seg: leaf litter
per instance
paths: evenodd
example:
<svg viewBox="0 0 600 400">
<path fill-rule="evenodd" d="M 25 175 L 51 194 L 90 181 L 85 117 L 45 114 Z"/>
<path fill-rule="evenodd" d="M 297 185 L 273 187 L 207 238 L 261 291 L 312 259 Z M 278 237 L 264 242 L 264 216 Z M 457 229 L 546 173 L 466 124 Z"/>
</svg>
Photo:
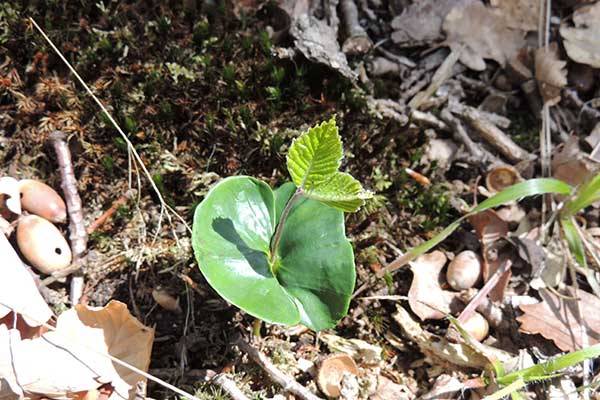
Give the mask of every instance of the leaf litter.
<svg viewBox="0 0 600 400">
<path fill-rule="evenodd" d="M 353 300 L 350 315 L 318 345 L 304 329 L 288 335 L 290 357 L 312 361 L 328 353 L 347 353 L 357 365 L 357 377 L 342 377 L 341 387 L 350 398 L 412 398 L 432 392 L 433 381 L 453 393 L 472 383 L 465 371 L 489 371 L 491 360 L 515 361 L 527 347 L 539 360 L 557 355 L 557 350 L 572 351 L 597 342 L 597 322 L 592 319 L 597 299 L 584 281 L 575 295 L 568 269 L 570 260 L 563 238 L 540 224 L 541 199 L 520 201 L 473 216 L 437 249 L 410 263 L 410 268 L 374 283 L 372 273 L 401 252 L 430 238 L 453 218 L 501 190 L 483 189 L 479 180 L 501 162 L 517 170 L 520 182 L 537 175 L 536 142 L 540 127 L 539 112 L 545 104 L 550 108 L 553 147 L 552 176 L 577 186 L 596 173 L 595 155 L 597 122 L 597 2 L 575 7 L 565 2 L 553 5 L 547 46 L 534 47 L 529 40 L 541 30 L 539 0 L 464 1 L 376 2 L 279 2 L 275 4 L 289 16 L 287 27 L 261 30 L 265 13 L 273 25 L 275 14 L 262 2 L 240 2 L 232 12 L 241 22 L 231 22 L 207 2 L 201 12 L 188 10 L 186 23 L 170 10 L 162 9 L 165 20 L 154 19 L 140 6 L 131 7 L 145 24 L 141 28 L 135 21 L 114 19 L 116 8 L 107 8 L 81 20 L 81 32 L 101 30 L 106 41 L 92 49 L 86 36 L 76 57 L 88 76 L 97 77 L 96 52 L 108 63 L 118 63 L 117 73 L 100 76 L 96 87 L 127 114 L 139 116 L 139 121 L 127 121 L 136 145 L 143 146 L 148 165 L 156 165 L 156 181 L 178 206 L 197 203 L 208 191 L 208 183 L 229 175 L 255 171 L 271 184 L 280 180 L 279 158 L 295 134 L 283 133 L 329 117 L 334 111 L 349 133 L 348 168 L 366 177 L 367 186 L 380 189 L 374 199 L 385 204 L 347 221 L 357 260 L 359 281 L 376 300 Z M 127 300 L 134 311 L 156 323 L 166 345 L 155 354 L 152 363 L 159 368 L 180 365 L 193 376 L 200 368 L 221 368 L 234 358 L 227 343 L 232 330 L 249 330 L 252 321 L 207 294 L 204 282 L 171 247 L 173 238 L 158 233 L 151 245 L 129 234 L 137 229 L 129 211 L 121 209 L 101 232 L 109 236 L 92 238 L 93 254 L 109 265 L 116 259 L 121 268 L 92 277 L 91 303 L 113 309 L 112 294 Z M 57 67 L 43 50 L 37 55 L 14 51 L 19 40 L 0 38 L 16 62 L 2 67 L 3 101 L 15 110 L 0 119 L 11 152 L 3 165 L 25 178 L 45 173 L 45 164 L 27 154 L 44 154 L 39 135 L 58 126 L 72 133 L 71 146 L 85 149 L 75 161 L 87 212 L 99 216 L 127 166 L 121 154 L 107 150 L 120 144 L 109 141 L 101 121 L 85 121 L 87 110 L 62 75 L 51 77 Z M 54 323 L 50 295 L 65 298 L 65 283 L 57 282 L 48 289 L 26 269 L 8 239 L 1 237 L 0 254 L 8 261 L 0 286 L 8 301 L 0 328 L 4 353 L 8 339 L 25 355 L 36 349 L 73 369 L 72 361 L 60 348 L 49 348 L 55 334 L 38 322 Z M 446 262 L 467 250 L 483 257 L 485 281 L 509 260 L 512 266 L 479 305 L 499 309 L 508 331 L 493 325 L 491 335 L 478 345 L 449 335 L 447 315 L 457 315 L 475 293 L 488 289 L 483 282 L 461 292 L 449 290 L 445 277 Z M 93 373 L 82 368 L 73 375 L 81 379 L 25 383 L 4 363 L 0 393 L 47 391 L 46 395 L 69 396 L 71 391 L 130 396 L 137 379 L 126 379 L 106 361 L 84 354 L 97 364 Z M 142 29 L 149 41 L 165 40 L 167 57 L 158 61 L 136 51 L 120 28 L 122 22 Z M 96 320 L 86 313 L 105 311 L 78 305 L 56 317 L 56 329 L 85 330 Z M 123 298 L 113 286 L 132 252 L 141 242 L 150 256 L 136 260 L 135 284 Z M 246 392 L 272 397 L 277 389 L 248 372 L 243 361 L 234 361 L 236 382 Z M 589 257 L 597 250 L 597 209 L 590 207 L 577 220 Z M 343 52 L 348 27 L 357 26 L 374 46 L 369 54 Z M 9 208 L 3 210 L 2 229 L 10 236 L 19 211 L 15 193 L 3 189 Z M 552 382 L 547 395 L 579 387 L 586 378 L 575 370 Z M 392 72 L 378 77 L 363 67 L 375 54 L 393 65 Z M 512 158 L 516 152 L 498 153 L 498 134 L 527 149 L 526 157 Z M 391 111 L 372 115 L 360 112 L 360 95 L 366 95 L 370 103 Z M 157 216 L 150 197 L 139 203 L 146 222 Z M 110 354 L 112 348 L 96 333 L 88 335 L 100 353 Z M 292 377 L 317 391 L 309 367 Z M 265 342 L 286 334 L 277 326 L 262 327 Z M 417 170 L 431 182 L 425 190 L 405 174 Z M 173 143 L 169 165 L 151 149 L 166 150 L 163 143 Z M 196 302 L 184 289 L 179 273 L 192 280 Z M 400 294 L 402 305 L 385 302 L 385 295 Z M 133 362 L 147 369 L 150 353 Z M 250 376 L 255 380 L 251 389 L 239 383 Z M 119 99 L 120 84 L 133 96 Z M 214 106 L 209 91 L 229 110 Z M 113 346 L 131 343 L 117 334 Z M 179 135 L 173 126 L 182 126 L 191 136 Z M 242 32 L 240 37 L 226 33 L 225 26 Z M 78 135 L 84 125 L 89 133 L 84 141 Z M 371 389 L 355 392 L 356 381 Z M 172 32 L 177 32 L 177 51 L 173 50 Z M 583 326 L 578 317 L 575 304 L 583 310 Z M 193 188 L 191 196 L 173 186 Z M 148 334 L 152 330 L 136 324 L 132 327 Z M 491 106 L 493 98 L 501 98 L 502 106 Z M 216 84 L 205 85 L 205 77 L 214 77 Z M 206 104 L 195 103 L 194 96 L 206 98 Z M 43 362 L 39 374 L 52 372 Z M 100 287 L 111 287 L 109 293 L 100 295 Z M 259 61 L 235 62 L 242 56 Z M 590 84 L 579 83 L 584 71 Z M 206 32 L 222 32 L 226 40 Z M 156 89 L 166 103 L 157 102 Z M 473 149 L 494 155 L 486 158 Z M 130 76 L 143 86 L 131 85 Z M 478 395 L 491 394 L 479 387 Z M 452 376 L 443 374 L 453 365 Z M 144 335 L 146 347 L 153 339 Z M 428 159 L 419 157 L 424 148 Z"/>
</svg>

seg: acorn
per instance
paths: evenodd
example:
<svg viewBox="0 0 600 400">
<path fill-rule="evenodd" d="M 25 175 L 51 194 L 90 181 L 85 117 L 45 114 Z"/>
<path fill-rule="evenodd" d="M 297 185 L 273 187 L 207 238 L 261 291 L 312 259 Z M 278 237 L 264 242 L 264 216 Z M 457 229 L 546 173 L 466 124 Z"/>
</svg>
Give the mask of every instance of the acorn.
<svg viewBox="0 0 600 400">
<path fill-rule="evenodd" d="M 358 375 L 359 371 L 357 366 L 353 359 L 348 354 L 342 353 L 338 353 L 324 358 L 319 367 L 317 377 L 317 383 L 320 389 L 326 396 L 335 398 L 341 396 L 342 380 L 345 373 L 356 375 Z"/>
<path fill-rule="evenodd" d="M 462 328 L 466 331 L 476 340 L 480 342 L 486 338 L 489 332 L 489 323 L 480 313 L 474 312 L 472 316 L 466 321 L 461 324 Z"/>
<path fill-rule="evenodd" d="M 486 177 L 486 186 L 488 190 L 492 193 L 496 193 L 501 191 L 508 187 L 513 185 L 521 181 L 522 179 L 519 173 L 513 166 L 509 165 L 500 165 L 495 167 L 489 171 Z"/>
<path fill-rule="evenodd" d="M 449 265 L 446 273 L 446 277 L 449 284 L 453 289 L 459 291 L 471 288 L 481 279 L 482 273 L 482 262 L 480 257 L 472 251 L 466 250 L 456 255 Z"/>
<path fill-rule="evenodd" d="M 66 206 L 63 200 L 55 190 L 46 184 L 36 180 L 29 179 L 19 180 L 19 190 L 21 197 L 21 202 L 22 208 L 33 214 L 37 215 L 54 223 L 62 223 L 66 221 L 67 213 Z"/>
<path fill-rule="evenodd" d="M 36 215 L 29 215 L 24 217 L 20 218 L 17 228 L 17 243 L 22 254 L 32 266 L 43 273 L 50 274 L 67 268 L 71 263 L 72 256 L 68 243 L 59 230 L 50 222 Z"/>
</svg>

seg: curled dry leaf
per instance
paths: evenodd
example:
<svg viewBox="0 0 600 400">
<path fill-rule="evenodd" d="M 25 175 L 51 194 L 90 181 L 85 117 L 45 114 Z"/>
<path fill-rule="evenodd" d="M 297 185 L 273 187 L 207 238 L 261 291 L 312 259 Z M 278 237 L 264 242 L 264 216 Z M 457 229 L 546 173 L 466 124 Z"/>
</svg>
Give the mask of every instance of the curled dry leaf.
<svg viewBox="0 0 600 400">
<path fill-rule="evenodd" d="M 11 177 L 0 177 L 0 211 L 4 208 L 8 209 L 11 213 L 19 215 L 21 214 L 21 206 L 18 181 Z"/>
<path fill-rule="evenodd" d="M 507 250 L 507 246 L 502 239 L 508 234 L 508 223 L 504 220 L 494 210 L 486 210 L 469 217 L 468 219 L 475 230 L 482 245 L 483 265 L 482 273 L 484 282 L 487 282 L 492 275 L 499 269 L 506 260 L 512 257 L 512 253 Z M 511 275 L 511 270 L 509 269 L 502 275 L 494 288 L 489 295 L 491 300 L 498 301 L 503 299 L 505 290 Z"/>
<path fill-rule="evenodd" d="M 389 379 L 382 375 L 379 375 L 377 379 L 377 385 L 376 392 L 368 398 L 371 400 L 386 400 L 390 399 L 399 400 L 407 400 L 415 398 L 415 394 L 408 390 L 407 386 L 395 383 Z"/>
<path fill-rule="evenodd" d="M 578 136 L 571 136 L 564 144 L 556 148 L 553 155 L 551 163 L 553 177 L 560 180 L 564 181 L 572 186 L 576 186 L 587 180 L 598 168 L 598 163 L 593 161 L 580 149 Z"/>
<path fill-rule="evenodd" d="M 421 328 L 420 324 L 416 322 L 404 308 L 397 306 L 397 312 L 393 314 L 393 318 L 400 327 L 407 338 L 417 344 L 423 354 L 435 363 L 448 363 L 452 365 L 467 368 L 485 369 L 493 361 L 497 360 L 503 362 L 508 360 L 512 357 L 504 351 L 481 343 L 478 347 L 485 350 L 485 355 L 479 350 L 475 349 L 464 343 L 453 343 L 442 337 L 429 332 Z"/>
<path fill-rule="evenodd" d="M 294 38 L 294 45 L 306 58 L 312 61 L 323 64 L 337 71 L 346 77 L 352 80 L 356 80 L 357 74 L 350 68 L 346 56 L 341 50 L 340 46 L 337 40 L 337 31 L 324 21 L 305 13 L 300 15 L 293 23 L 291 28 L 290 33 Z"/>
<path fill-rule="evenodd" d="M 516 319 L 521 323 L 520 330 L 529 334 L 540 334 L 547 339 L 551 340 L 563 351 L 574 351 L 582 348 L 582 328 L 584 328 L 589 341 L 589 346 L 600 342 L 600 315 L 598 311 L 600 307 L 600 298 L 581 290 L 576 293 L 573 287 L 567 287 L 562 297 L 544 288 L 538 292 L 543 301 L 530 305 L 524 304 L 519 307 L 525 313 Z M 583 322 L 578 317 L 577 306 L 580 306 Z"/>
<path fill-rule="evenodd" d="M 524 40 L 525 32 L 517 29 L 511 29 L 507 23 L 505 17 L 501 12 L 497 12 L 478 1 L 468 4 L 455 6 L 446 17 L 443 24 L 443 28 L 447 35 L 445 42 L 453 51 L 461 51 L 460 61 L 469 68 L 478 71 L 483 71 L 486 67 L 484 59 L 493 59 L 503 66 L 507 60 L 514 56 L 525 44 Z"/>
<path fill-rule="evenodd" d="M 32 277 L 25 267 L 6 237 L 0 233 L 0 260 L 2 260 L 0 268 L 2 278 L 0 280 L 0 318 L 4 317 L 11 312 L 11 309 L 20 314 L 26 323 L 31 326 L 40 326 L 51 318 L 52 312 L 40 294 Z"/>
<path fill-rule="evenodd" d="M 429 319 L 439 319 L 444 318 L 446 314 L 450 313 L 450 306 L 452 302 L 456 297 L 456 293 L 442 290 L 440 286 L 440 273 L 446 263 L 447 259 L 443 252 L 437 250 L 421 256 L 415 260 L 409 263 L 410 268 L 413 273 L 413 279 L 408 294 L 409 304 L 412 311 L 422 320 Z"/>
<path fill-rule="evenodd" d="M 573 21 L 576 27 L 561 26 L 560 33 L 564 40 L 564 46 L 569 57 L 573 60 L 580 63 L 589 65 L 595 68 L 600 68 L 600 2 L 595 3 L 577 9 L 573 14 Z"/>
<path fill-rule="evenodd" d="M 5 326 L 0 326 L 0 377 L 8 382 L 14 393 L 56 398 L 66 397 L 76 392 L 84 392 L 95 389 L 108 382 L 115 389 L 109 399 L 134 399 L 137 381 L 146 381 L 143 377 L 113 363 L 106 355 L 110 354 L 142 370 L 148 369 L 154 330 L 145 326 L 130 315 L 125 304 L 112 300 L 105 308 L 90 308 L 80 305 L 61 314 L 58 319 L 55 331 L 45 333 L 41 338 L 21 340 L 18 330 L 10 330 Z"/>
<path fill-rule="evenodd" d="M 535 55 L 535 76 L 538 83 L 538 87 L 544 103 L 551 106 L 555 105 L 560 101 L 561 89 L 567 85 L 567 80 L 566 61 L 559 60 L 558 47 L 556 43 L 551 43 L 549 46 L 537 49 Z"/>
<path fill-rule="evenodd" d="M 382 359 L 382 355 L 383 349 L 378 346 L 370 344 L 363 340 L 357 339 L 348 339 L 332 334 L 323 333 L 319 336 L 323 342 L 326 343 L 331 352 L 342 352 L 349 355 L 354 359 L 361 363 L 372 364 L 378 364 Z"/>
</svg>

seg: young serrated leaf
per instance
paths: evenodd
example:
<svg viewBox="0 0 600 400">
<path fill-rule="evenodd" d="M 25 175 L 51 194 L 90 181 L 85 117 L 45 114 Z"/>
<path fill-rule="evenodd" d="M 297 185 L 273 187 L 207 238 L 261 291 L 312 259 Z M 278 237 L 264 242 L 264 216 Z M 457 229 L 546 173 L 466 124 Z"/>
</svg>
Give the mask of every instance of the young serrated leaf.
<svg viewBox="0 0 600 400">
<path fill-rule="evenodd" d="M 336 209 L 346 212 L 354 212 L 365 203 L 365 200 L 372 197 L 372 192 L 364 190 L 359 182 L 349 174 L 340 172 L 336 172 L 330 179 L 311 190 L 304 193 L 308 197 L 320 201 Z"/>
<path fill-rule="evenodd" d="M 287 166 L 290 174 L 295 185 L 308 191 L 325 182 L 331 178 L 338 170 L 343 153 L 342 144 L 334 118 L 329 121 L 325 122 L 310 129 L 300 137 L 294 140 L 287 155 Z"/>
</svg>

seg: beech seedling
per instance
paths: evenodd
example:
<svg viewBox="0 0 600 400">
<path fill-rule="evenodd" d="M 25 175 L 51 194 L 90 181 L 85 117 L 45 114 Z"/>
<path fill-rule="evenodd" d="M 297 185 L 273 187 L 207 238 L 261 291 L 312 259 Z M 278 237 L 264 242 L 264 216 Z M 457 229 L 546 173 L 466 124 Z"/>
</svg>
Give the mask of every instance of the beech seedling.
<svg viewBox="0 0 600 400">
<path fill-rule="evenodd" d="M 316 331 L 333 327 L 347 312 L 355 281 L 355 267 L 352 247 L 345 235 L 344 212 L 354 212 L 371 196 L 352 175 L 338 171 L 343 154 L 341 139 L 334 118 L 308 130 L 293 142 L 287 156 L 287 167 L 293 183 L 286 183 L 274 191 L 264 182 L 248 176 L 238 176 L 226 178 L 212 188 L 196 209 L 193 224 L 192 245 L 200 268 L 209 283 L 223 298 L 252 315 L 268 322 L 290 325 L 301 323 Z"/>
</svg>

